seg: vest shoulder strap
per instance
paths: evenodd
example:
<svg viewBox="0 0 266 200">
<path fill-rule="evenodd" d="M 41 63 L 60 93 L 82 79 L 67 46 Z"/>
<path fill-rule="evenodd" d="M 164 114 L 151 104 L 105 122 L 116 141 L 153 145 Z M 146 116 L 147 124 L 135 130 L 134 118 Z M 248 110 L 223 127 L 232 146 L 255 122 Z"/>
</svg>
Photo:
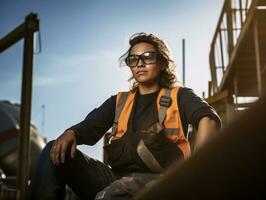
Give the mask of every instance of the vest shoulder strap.
<svg viewBox="0 0 266 200">
<path fill-rule="evenodd" d="M 165 128 L 164 130 L 166 134 L 167 138 L 176 143 L 183 153 L 185 159 L 187 159 L 191 154 L 190 145 L 185 136 L 179 111 L 178 103 L 177 98 L 178 93 L 181 86 L 178 85 L 178 86 L 171 89 L 167 89 L 163 88 L 160 92 L 159 94 L 159 98 L 157 100 L 157 104 L 159 120 L 160 125 Z M 170 112 L 175 111 L 176 115 L 175 116 L 176 120 L 179 121 L 179 125 L 178 130 L 176 126 L 176 121 L 171 117 L 166 118 L 169 110 Z M 166 127 L 163 126 L 166 125 Z"/>
<path fill-rule="evenodd" d="M 159 101 L 160 107 L 158 113 L 159 117 L 159 121 L 160 125 L 163 125 L 163 122 L 165 118 L 167 110 L 170 106 L 172 102 L 171 95 L 171 90 L 169 89 L 164 89 L 164 94 L 161 96 L 160 97 Z"/>
<path fill-rule="evenodd" d="M 114 122 L 112 128 L 112 136 L 115 135 L 116 132 L 118 127 L 118 121 L 123 108 L 126 102 L 129 92 L 119 92 L 117 95 L 116 103 L 115 114 Z"/>
<path fill-rule="evenodd" d="M 162 126 L 165 119 L 167 112 L 167 110 L 171 107 L 177 107 L 176 109 L 179 110 L 178 107 L 177 96 L 178 92 L 180 88 L 179 84 L 178 86 L 175 87 L 170 89 L 171 88 L 162 88 L 159 94 L 157 101 L 157 105 L 159 121 L 159 122 Z"/>
</svg>

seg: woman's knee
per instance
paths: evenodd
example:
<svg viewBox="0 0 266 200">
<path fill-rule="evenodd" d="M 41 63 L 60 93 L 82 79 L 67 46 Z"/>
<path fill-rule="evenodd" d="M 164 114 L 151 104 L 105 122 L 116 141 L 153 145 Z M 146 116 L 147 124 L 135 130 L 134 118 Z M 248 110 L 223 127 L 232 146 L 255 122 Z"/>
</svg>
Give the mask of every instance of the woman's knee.
<svg viewBox="0 0 266 200">
<path fill-rule="evenodd" d="M 53 144 L 55 140 L 51 140 L 53 141 L 49 141 L 46 145 L 42 151 L 42 155 L 45 155 L 43 154 L 48 155 L 50 156 L 50 152 Z"/>
</svg>

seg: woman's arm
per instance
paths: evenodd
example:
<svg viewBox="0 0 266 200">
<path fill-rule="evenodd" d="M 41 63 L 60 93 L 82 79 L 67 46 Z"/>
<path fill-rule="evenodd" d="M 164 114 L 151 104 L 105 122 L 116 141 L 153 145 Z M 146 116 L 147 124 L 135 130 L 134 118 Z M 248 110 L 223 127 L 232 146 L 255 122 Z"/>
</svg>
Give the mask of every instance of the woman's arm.
<svg viewBox="0 0 266 200">
<path fill-rule="evenodd" d="M 71 130 L 75 132 L 76 134 L 77 140 L 77 144 L 82 144 L 93 145 L 109 130 L 113 123 L 115 114 L 115 106 L 116 96 L 112 96 L 104 102 L 100 107 L 96 108 L 88 114 L 84 120 L 66 130 Z"/>
<path fill-rule="evenodd" d="M 206 117 L 215 121 L 218 127 L 216 128 L 220 129 L 221 127 L 221 122 L 220 118 L 214 109 L 205 101 L 201 98 L 195 94 L 193 90 L 189 88 L 180 88 L 180 90 L 178 93 L 178 103 L 180 114 L 181 119 L 185 134 L 186 132 L 187 134 L 187 128 L 188 124 L 192 125 L 194 129 L 198 130 L 199 126 L 200 120 Z"/>
<path fill-rule="evenodd" d="M 178 104 L 180 112 L 180 115 L 184 131 L 187 133 L 187 128 L 188 124 L 192 124 L 194 131 L 192 136 L 189 136 L 189 140 L 191 143 L 192 151 L 194 152 L 201 148 L 209 138 L 213 137 L 217 131 L 221 128 L 221 119 L 213 108 L 205 101 L 201 98 L 195 94 L 193 90 L 189 88 L 180 88 L 178 95 Z"/>
<path fill-rule="evenodd" d="M 73 159 L 76 151 L 77 144 L 87 144 L 92 145 L 96 143 L 106 132 L 111 126 L 114 119 L 115 111 L 115 96 L 112 96 L 103 103 L 100 107 L 95 109 L 89 113 L 85 119 L 81 122 L 71 127 L 62 133 L 54 142 L 52 148 L 50 152 L 51 159 L 54 165 L 59 165 L 60 163 L 64 163 L 67 150 L 69 147 L 71 150 L 70 154 Z"/>
<path fill-rule="evenodd" d="M 219 128 L 219 127 L 216 121 L 211 119 L 208 117 L 203 117 L 199 122 L 198 128 L 195 141 L 194 152 L 201 148 L 203 145 L 215 135 Z"/>
</svg>

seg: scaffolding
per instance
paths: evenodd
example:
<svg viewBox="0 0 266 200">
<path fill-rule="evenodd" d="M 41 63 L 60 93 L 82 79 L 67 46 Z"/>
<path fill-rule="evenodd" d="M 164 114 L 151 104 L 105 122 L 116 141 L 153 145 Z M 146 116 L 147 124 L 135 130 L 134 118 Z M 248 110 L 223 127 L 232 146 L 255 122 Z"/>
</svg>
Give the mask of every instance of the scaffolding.
<svg viewBox="0 0 266 200">
<path fill-rule="evenodd" d="M 266 51 L 266 0 L 225 0 L 218 22 L 211 45 L 209 57 L 211 76 L 211 81 L 209 84 L 209 96 L 207 100 L 217 111 L 221 116 L 224 123 L 230 122 L 232 113 L 236 113 L 246 109 L 265 92 L 266 74 L 266 59 L 265 55 Z"/>
</svg>

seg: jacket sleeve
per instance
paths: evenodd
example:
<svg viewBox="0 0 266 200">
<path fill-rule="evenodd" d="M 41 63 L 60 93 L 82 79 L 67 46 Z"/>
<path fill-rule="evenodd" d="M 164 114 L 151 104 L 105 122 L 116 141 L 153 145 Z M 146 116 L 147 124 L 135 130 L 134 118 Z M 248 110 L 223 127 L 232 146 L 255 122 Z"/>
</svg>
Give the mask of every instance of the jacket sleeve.
<svg viewBox="0 0 266 200">
<path fill-rule="evenodd" d="M 112 96 L 104 102 L 100 107 L 96 108 L 89 113 L 84 120 L 77 124 L 69 128 L 77 133 L 77 144 L 84 144 L 93 145 L 98 142 L 101 138 L 111 127 L 113 123 L 115 115 L 116 96 Z"/>
<path fill-rule="evenodd" d="M 195 94 L 193 90 L 189 88 L 180 88 L 179 92 L 178 93 L 178 103 L 180 111 L 180 115 L 182 123 L 185 133 L 187 133 L 187 128 L 188 124 L 192 124 L 193 127 L 197 129 L 198 127 L 199 122 L 202 118 L 206 116 L 216 121 L 218 125 L 219 129 L 221 126 L 221 120 L 220 118 L 214 109 L 204 100 Z"/>
</svg>

